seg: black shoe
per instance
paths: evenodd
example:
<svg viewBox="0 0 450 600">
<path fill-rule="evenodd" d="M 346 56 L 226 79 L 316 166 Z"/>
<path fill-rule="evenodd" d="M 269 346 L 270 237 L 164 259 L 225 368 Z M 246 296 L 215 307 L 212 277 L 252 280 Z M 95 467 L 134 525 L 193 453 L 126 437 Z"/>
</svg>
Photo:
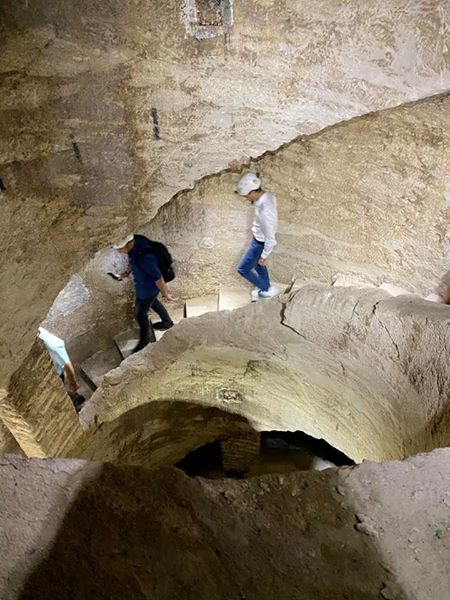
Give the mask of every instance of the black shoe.
<svg viewBox="0 0 450 600">
<path fill-rule="evenodd" d="M 148 340 L 147 342 L 143 343 L 138 343 L 135 347 L 131 352 L 132 354 L 136 353 L 140 351 L 150 343 Z"/>
<path fill-rule="evenodd" d="M 153 324 L 153 329 L 158 330 L 166 330 L 171 328 L 174 324 L 175 323 L 171 322 L 167 324 L 161 321 Z"/>
<path fill-rule="evenodd" d="M 83 402 L 75 404 L 74 403 L 74 407 L 77 413 L 79 413 L 85 404 L 85 401 L 83 401 Z"/>
<path fill-rule="evenodd" d="M 77 413 L 81 410 L 85 403 L 85 397 L 80 394 L 72 392 L 69 393 L 69 394 L 72 400 L 75 409 Z"/>
</svg>

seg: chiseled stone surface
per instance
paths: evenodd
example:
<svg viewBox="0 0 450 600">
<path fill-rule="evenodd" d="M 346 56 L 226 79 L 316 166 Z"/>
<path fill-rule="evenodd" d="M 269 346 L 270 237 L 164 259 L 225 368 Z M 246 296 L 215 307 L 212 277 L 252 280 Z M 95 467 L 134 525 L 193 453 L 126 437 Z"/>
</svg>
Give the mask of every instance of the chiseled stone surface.
<svg viewBox="0 0 450 600">
<path fill-rule="evenodd" d="M 119 368 L 111 372 L 80 414 L 85 432 L 68 451 L 68 456 L 102 460 L 126 461 L 128 453 L 134 453 L 135 437 L 120 444 L 121 459 L 115 444 L 127 427 L 129 409 L 147 406 L 145 414 L 154 432 L 152 466 L 165 465 L 171 440 L 155 435 L 159 425 L 177 430 L 184 421 L 182 403 L 189 402 L 242 415 L 255 430 L 300 430 L 327 441 L 358 462 L 364 459 L 381 460 L 401 458 L 418 452 L 449 445 L 450 413 L 448 390 L 450 379 L 446 349 L 450 343 L 450 310 L 448 306 L 430 303 L 411 296 L 391 297 L 381 290 L 316 286 L 311 285 L 278 299 L 256 303 L 229 313 L 215 313 L 184 321 L 167 333 L 161 341 L 124 361 Z M 194 446 L 199 432 L 193 423 L 185 429 Z M 180 403 L 177 411 L 170 413 L 173 401 Z M 157 418 L 152 422 L 152 406 L 154 402 Z M 136 434 L 142 444 L 146 437 Z"/>
<path fill-rule="evenodd" d="M 47 328 L 63 339 L 72 361 L 77 365 L 97 351 L 109 348 L 116 333 L 127 329 L 134 321 L 134 288 L 130 278 L 119 282 L 109 277 L 107 272 L 122 273 L 128 268 L 128 258 L 111 249 L 106 249 L 99 252 L 85 267 L 80 274 L 73 277 L 56 298 L 43 324 Z"/>
<path fill-rule="evenodd" d="M 0 385 L 6 387 L 10 374 L 18 367 L 31 348 L 38 323 L 44 318 L 55 296 L 93 253 L 127 231 L 150 221 L 159 206 L 203 176 L 226 168 L 230 160 L 259 155 L 302 134 L 310 134 L 352 117 L 446 91 L 450 84 L 450 55 L 446 47 L 448 12 L 440 0 L 421 0 L 412 7 L 408 0 L 344 3 L 339 0 L 322 0 L 316 3 L 249 0 L 233 3 L 233 24 L 226 35 L 200 40 L 186 31 L 182 1 L 110 0 L 101 3 L 36 0 L 29 2 L 3 1 L 0 8 L 1 53 L 0 164 L 2 215 L 0 230 L 2 260 L 0 304 L 5 317 L 0 328 Z"/>
<path fill-rule="evenodd" d="M 444 300 L 448 298 L 450 238 L 447 230 L 450 216 L 450 95 L 385 111 L 336 126 L 306 140 L 299 139 L 253 163 L 253 168 L 262 173 L 265 185 L 278 196 L 279 218 L 278 245 L 268 263 L 275 282 L 288 283 L 294 276 L 298 285 L 311 281 L 352 285 L 382 285 L 392 293 L 408 290 L 425 296 L 440 294 Z M 236 272 L 236 267 L 248 243 L 253 207 L 233 193 L 239 173 L 227 171 L 204 179 L 163 206 L 153 221 L 144 228 L 146 234 L 167 244 L 175 260 L 176 279 L 169 285 L 176 295 L 184 299 L 215 293 L 224 288 L 240 286 L 249 295 L 251 288 Z M 89 344 L 110 340 L 111 332 L 126 329 L 126 318 L 131 319 L 130 283 L 111 281 L 104 272 L 116 269 L 119 254 L 105 249 L 86 267 L 83 281 L 91 293 L 82 308 L 52 322 L 72 339 L 71 348 L 85 359 Z M 71 284 L 55 302 L 55 307 L 67 304 L 66 297 L 80 297 L 82 292 Z"/>
<path fill-rule="evenodd" d="M 440 292 L 446 300 L 448 294 L 450 239 L 448 228 L 450 212 L 450 96 L 441 96 L 432 99 L 370 115 L 335 126 L 309 138 L 300 138 L 252 163 L 250 167 L 262 175 L 264 186 L 277 196 L 279 213 L 278 244 L 268 263 L 275 281 L 288 282 L 295 276 L 298 282 L 316 281 L 331 284 L 338 275 L 375 285 L 387 282 L 424 296 Z M 224 285 L 234 285 L 240 279 L 236 273 L 236 267 L 248 243 L 253 206 L 233 193 L 239 176 L 238 172 L 224 172 L 204 179 L 166 204 L 146 229 L 149 235 L 163 240 L 170 248 L 176 260 L 178 278 L 172 285 L 178 293 L 188 295 L 214 292 Z"/>
<path fill-rule="evenodd" d="M 145 469 L 69 460 L 26 460 L 15 457 L 1 458 L 0 527 L 0 594 L 3 600 L 39 600 L 43 598 L 84 600 L 165 599 L 203 600 L 288 598 L 294 600 L 328 600 L 345 599 L 446 600 L 450 594 L 450 535 L 449 508 L 450 449 L 445 449 L 400 462 L 376 464 L 368 462 L 356 467 L 255 478 L 240 481 L 191 479 L 178 470 L 149 471 Z"/>
<path fill-rule="evenodd" d="M 10 431 L 3 422 L 0 422 L 0 456 L 7 454 L 23 454 L 20 447 Z"/>
<path fill-rule="evenodd" d="M 131 401 L 126 414 L 108 425 L 103 425 L 98 429 L 90 429 L 73 440 L 71 447 L 58 454 L 59 456 L 97 460 L 100 455 L 102 460 L 117 464 L 140 466 L 148 468 L 156 468 L 175 465 L 185 457 L 189 452 L 206 444 L 220 439 L 225 441 L 236 436 L 254 436 L 255 432 L 246 418 L 227 410 L 220 406 L 209 407 L 198 403 L 164 400 L 135 407 Z"/>
<path fill-rule="evenodd" d="M 72 436 L 79 437 L 80 433 L 80 424 L 71 400 L 55 370 L 46 348 L 40 340 L 36 340 L 27 359 L 19 370 L 12 376 L 9 394 L 1 399 L 0 406 L 1 413 L 4 423 L 17 441 L 22 451 L 28 456 L 43 458 L 49 456 L 56 456 L 72 446 Z M 6 447 L 2 453 L 9 451 Z"/>
</svg>

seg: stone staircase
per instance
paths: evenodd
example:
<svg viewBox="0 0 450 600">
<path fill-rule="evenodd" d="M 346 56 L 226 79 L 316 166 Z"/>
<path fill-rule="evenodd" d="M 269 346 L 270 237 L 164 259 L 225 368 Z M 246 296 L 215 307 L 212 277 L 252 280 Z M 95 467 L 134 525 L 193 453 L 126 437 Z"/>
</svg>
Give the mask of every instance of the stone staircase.
<svg viewBox="0 0 450 600">
<path fill-rule="evenodd" d="M 119 366 L 122 360 L 127 359 L 138 342 L 138 328 L 132 327 L 116 335 L 111 346 L 105 350 L 100 350 L 84 361 L 80 367 L 80 374 L 92 394 L 101 384 L 105 375 L 111 370 Z M 225 287 L 220 289 L 219 293 L 190 299 L 182 305 L 168 305 L 169 312 L 175 325 L 185 318 L 196 317 L 206 313 L 227 310 L 233 310 L 249 304 L 252 300 L 250 295 L 251 289 L 247 286 L 243 287 Z M 392 295 L 407 294 L 411 293 L 397 286 L 384 282 L 380 285 L 375 286 L 357 281 L 353 281 L 350 276 L 336 278 L 332 285 L 338 286 L 377 287 L 386 291 Z M 290 284 L 273 283 L 281 293 L 298 289 L 303 286 L 294 282 Z M 159 341 L 167 331 L 155 331 L 156 341 Z M 151 319 L 155 321 L 155 314 L 150 310 Z M 437 301 L 428 296 L 425 300 Z"/>
<path fill-rule="evenodd" d="M 111 370 L 119 366 L 120 362 L 129 356 L 138 342 L 138 329 L 133 327 L 122 332 L 115 336 L 113 345 L 105 350 L 100 350 L 84 361 L 80 366 L 80 375 L 92 391 L 96 390 L 101 384 L 105 375 Z M 218 294 L 199 297 L 187 300 L 182 306 L 168 305 L 169 312 L 175 325 L 185 318 L 196 317 L 209 312 L 237 309 L 250 303 L 251 299 L 250 293 L 252 289 L 248 287 L 233 287 L 221 288 Z M 158 342 L 167 331 L 155 331 L 155 337 Z M 286 284 L 275 284 L 281 293 L 287 288 Z M 151 318 L 154 322 L 154 313 L 150 311 Z"/>
</svg>

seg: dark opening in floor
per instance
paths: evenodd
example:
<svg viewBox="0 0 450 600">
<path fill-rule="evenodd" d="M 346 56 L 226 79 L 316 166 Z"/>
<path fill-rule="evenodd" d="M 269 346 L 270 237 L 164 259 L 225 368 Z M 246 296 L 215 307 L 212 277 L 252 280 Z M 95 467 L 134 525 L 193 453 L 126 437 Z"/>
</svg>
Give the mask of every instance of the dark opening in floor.
<svg viewBox="0 0 450 600">
<path fill-rule="evenodd" d="M 176 466 L 184 471 L 188 476 L 200 476 L 208 478 L 223 478 L 224 476 L 222 461 L 221 444 L 221 440 L 215 440 L 189 452 Z"/>
<path fill-rule="evenodd" d="M 274 431 L 260 433 L 260 444 L 254 444 L 249 452 L 249 446 L 241 441 L 238 434 L 232 438 L 228 438 L 225 446 L 220 439 L 206 444 L 188 453 L 176 466 L 181 469 L 189 476 L 200 476 L 212 479 L 227 477 L 238 478 L 267 474 L 286 473 L 298 470 L 321 470 L 335 466 L 354 465 L 354 461 L 322 439 L 317 439 L 300 431 L 290 432 Z M 230 463 L 230 458 L 234 464 L 233 468 L 228 470 L 224 469 L 224 464 Z M 230 443 L 230 439 L 235 440 L 236 444 Z M 230 452 L 237 453 L 230 457 Z M 223 452 L 228 453 L 224 457 Z"/>
</svg>

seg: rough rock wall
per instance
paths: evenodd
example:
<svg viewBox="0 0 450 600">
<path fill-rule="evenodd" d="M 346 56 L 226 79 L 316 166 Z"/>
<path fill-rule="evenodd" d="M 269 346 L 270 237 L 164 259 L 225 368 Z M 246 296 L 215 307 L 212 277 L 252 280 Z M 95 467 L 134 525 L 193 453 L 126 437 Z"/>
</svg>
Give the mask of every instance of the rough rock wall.
<svg viewBox="0 0 450 600">
<path fill-rule="evenodd" d="M 80 427 L 78 418 L 63 384 L 57 374 L 44 344 L 37 339 L 26 360 L 20 369 L 12 376 L 9 394 L 0 400 L 0 408 L 3 422 L 14 437 L 25 455 L 35 457 L 56 456 L 63 453 L 73 442 L 71 438 L 80 435 Z"/>
<path fill-rule="evenodd" d="M 318 281 L 330 284 L 340 274 L 352 276 L 356 280 L 377 284 L 386 281 L 425 295 L 443 290 L 449 278 L 450 237 L 448 231 L 450 212 L 450 96 L 445 96 L 363 117 L 336 126 L 309 138 L 300 138 L 252 163 L 251 167 L 262 174 L 264 186 L 274 192 L 278 198 L 279 216 L 278 245 L 270 262 L 271 271 L 276 281 L 287 282 L 293 275 L 300 281 Z M 157 216 L 146 229 L 149 235 L 166 242 L 176 258 L 179 275 L 173 287 L 188 296 L 215 291 L 221 286 L 235 284 L 239 279 L 234 270 L 249 240 L 249 232 L 253 208 L 233 193 L 239 174 L 226 172 L 201 181 L 191 190 L 181 193 L 160 209 Z"/>
<path fill-rule="evenodd" d="M 446 449 L 401 462 L 379 464 L 367 463 L 357 467 L 265 477 L 242 481 L 190 479 L 178 470 L 148 471 L 138 468 L 86 463 L 82 461 L 0 459 L 2 476 L 0 553 L 0 595 L 3 600 L 39 600 L 43 598 L 85 600 L 163 599 L 204 600 L 240 599 L 347 600 L 446 600 L 450 595 L 449 497 L 450 451 Z"/>
<path fill-rule="evenodd" d="M 42 326 L 54 332 L 65 341 L 71 360 L 76 364 L 90 356 L 95 352 L 112 345 L 114 335 L 127 329 L 133 321 L 134 291 L 131 280 L 115 281 L 108 276 L 107 272 L 123 272 L 128 266 L 128 259 L 116 252 L 108 249 L 98 253 L 80 274 L 74 276 L 56 298 Z"/>
<path fill-rule="evenodd" d="M 338 0 L 324 0 L 314 3 L 245 0 L 233 6 L 233 23 L 225 35 L 201 39 L 184 20 L 186 5 L 178 0 L 159 2 L 110 0 L 101 3 L 36 0 L 31 3 L 4 0 L 0 8 L 1 135 L 0 172 L 3 214 L 0 233 L 3 260 L 0 304 L 6 318 L 1 327 L 0 384 L 4 387 L 31 347 L 36 330 L 58 292 L 85 261 L 117 235 L 149 221 L 158 207 L 202 176 L 225 168 L 230 160 L 271 150 L 300 134 L 310 134 L 342 120 L 447 90 L 450 85 L 450 54 L 445 50 L 449 13 L 440 0 L 421 0 L 413 5 L 407 0 L 343 3 Z"/>
<path fill-rule="evenodd" d="M 0 422 L 0 456 L 4 456 L 6 454 L 17 454 L 22 455 L 23 453 L 20 447 L 15 439 L 9 430 L 3 422 Z"/>
<path fill-rule="evenodd" d="M 364 459 L 381 460 L 400 458 L 437 447 L 449 445 L 450 415 L 448 388 L 450 381 L 446 348 L 450 342 L 450 311 L 448 307 L 406 296 L 393 298 L 383 291 L 307 286 L 281 299 L 257 303 L 232 312 L 210 314 L 186 320 L 167 333 L 161 341 L 124 361 L 120 367 L 111 372 L 80 414 L 85 432 L 67 452 L 68 456 L 104 460 L 113 453 L 121 429 L 125 430 L 126 413 L 135 407 L 149 405 L 149 419 L 156 401 L 159 415 L 167 400 L 219 408 L 245 417 L 255 430 L 301 430 L 315 437 L 324 439 L 357 462 Z M 162 456 L 169 441 L 155 436 Z M 194 426 L 188 433 L 194 446 L 198 432 Z M 228 400 L 222 390 L 234 390 L 234 400 Z"/>
<path fill-rule="evenodd" d="M 330 284 L 338 276 L 344 275 L 351 281 L 375 284 L 389 282 L 424 295 L 437 292 L 447 299 L 450 274 L 448 269 L 450 198 L 450 96 L 442 96 L 403 107 L 392 109 L 335 126 L 308 139 L 300 138 L 254 162 L 252 168 L 262 173 L 265 185 L 277 194 L 279 209 L 278 246 L 270 260 L 270 268 L 275 281 L 285 283 L 295 276 L 298 283 L 312 280 Z M 149 237 L 166 242 L 174 257 L 177 276 L 170 288 L 182 299 L 216 292 L 223 286 L 246 285 L 236 273 L 236 267 L 248 243 L 253 210 L 249 203 L 233 193 L 239 173 L 228 172 L 200 180 L 191 190 L 178 194 L 161 208 L 155 218 L 143 230 Z M 92 292 L 83 309 L 65 315 L 64 321 L 51 319 L 53 326 L 70 338 L 77 334 L 72 347 L 86 356 L 85 349 L 123 329 L 132 316 L 129 285 L 114 283 L 106 277 L 105 271 L 114 270 L 119 254 L 105 249 L 90 262 L 83 276 L 83 282 Z M 62 295 L 76 298 L 80 291 L 69 285 Z"/>
</svg>

